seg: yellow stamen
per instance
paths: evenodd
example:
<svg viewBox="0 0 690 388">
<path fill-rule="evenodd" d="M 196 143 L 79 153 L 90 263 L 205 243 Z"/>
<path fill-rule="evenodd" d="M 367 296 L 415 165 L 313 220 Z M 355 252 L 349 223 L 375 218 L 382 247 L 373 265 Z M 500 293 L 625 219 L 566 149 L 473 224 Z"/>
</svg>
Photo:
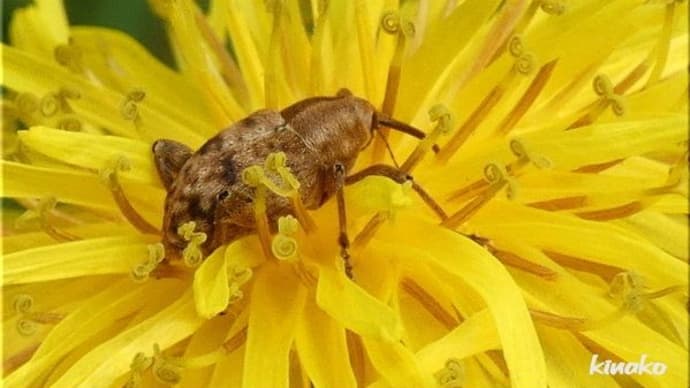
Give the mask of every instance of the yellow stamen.
<svg viewBox="0 0 690 388">
<path fill-rule="evenodd" d="M 551 211 L 556 211 L 576 208 L 581 207 L 585 205 L 587 201 L 587 196 L 573 196 L 569 197 L 565 197 L 542 201 L 529 203 L 526 205 L 536 208 Z"/>
<path fill-rule="evenodd" d="M 62 87 L 56 92 L 48 94 L 41 98 L 40 103 L 40 112 L 45 117 L 50 117 L 60 112 L 69 113 L 74 113 L 68 102 L 69 99 L 78 99 L 82 96 L 79 91 L 71 88 Z"/>
<path fill-rule="evenodd" d="M 135 282 L 143 282 L 147 280 L 150 275 L 163 260 L 165 257 L 164 246 L 160 243 L 156 243 L 147 245 L 148 254 L 147 258 L 141 263 L 135 266 L 130 273 Z"/>
<path fill-rule="evenodd" d="M 610 106 L 614 114 L 621 116 L 625 114 L 627 109 L 625 101 L 621 95 L 616 94 L 616 90 L 607 76 L 600 74 L 593 79 L 593 88 L 596 94 L 600 96 L 600 100 L 591 106 L 586 113 L 567 128 L 566 130 L 572 129 L 590 124 L 596 121 L 599 116 L 604 112 L 606 108 Z M 627 84 L 631 82 L 628 80 L 623 80 Z"/>
<path fill-rule="evenodd" d="M 140 126 L 141 120 L 137 104 L 143 100 L 145 96 L 145 92 L 139 89 L 135 89 L 128 93 L 120 106 L 120 112 L 124 119 L 133 122 L 137 130 Z"/>
<path fill-rule="evenodd" d="M 255 190 L 253 201 L 256 225 L 263 252 L 266 258 L 273 258 L 271 248 L 271 237 L 268 219 L 266 213 L 266 187 L 265 182 L 268 180 L 265 176 L 262 166 L 251 166 L 242 171 L 242 179 L 245 184 L 256 189 Z"/>
<path fill-rule="evenodd" d="M 620 268 L 600 263 L 585 260 L 581 258 L 575 257 L 552 251 L 544 250 L 544 254 L 558 263 L 559 265 L 567 267 L 580 271 L 592 273 L 602 277 L 605 279 L 611 279 L 622 270 Z"/>
<path fill-rule="evenodd" d="M 660 290 L 652 292 L 641 294 L 645 297 L 649 299 L 654 299 L 669 295 L 675 293 L 682 293 L 687 289 L 681 285 L 675 285 L 677 286 L 672 286 L 664 288 Z"/>
<path fill-rule="evenodd" d="M 444 367 L 438 371 L 434 373 L 434 376 L 438 385 L 443 388 L 459 388 L 463 386 L 465 381 L 464 370 L 460 361 L 456 359 L 448 359 L 446 362 Z"/>
<path fill-rule="evenodd" d="M 441 224 L 450 228 L 454 228 L 460 225 L 479 210 L 483 205 L 491 199 L 502 189 L 509 183 L 508 175 L 504 168 L 495 163 L 491 163 L 484 168 L 485 178 L 489 184 L 486 190 L 484 191 L 473 200 L 443 222 Z"/>
<path fill-rule="evenodd" d="M 24 294 L 20 294 L 14 297 L 13 306 L 15 312 L 20 313 L 28 313 L 32 309 L 33 305 L 33 299 L 30 295 Z"/>
<path fill-rule="evenodd" d="M 620 318 L 624 315 L 621 309 L 618 309 L 601 319 L 593 320 L 587 318 L 569 317 L 562 316 L 557 314 L 538 310 L 530 309 L 530 314 L 535 321 L 551 327 L 573 331 L 585 331 L 599 328 Z"/>
<path fill-rule="evenodd" d="M 529 25 L 540 7 L 543 0 L 533 0 L 529 5 L 524 14 L 518 21 L 515 26 L 512 32 L 512 35 L 518 35 L 522 34 Z M 496 50 L 491 59 L 490 63 L 492 63 L 501 56 L 502 53 L 505 52 L 505 48 L 509 41 L 505 41 L 500 48 Z"/>
<path fill-rule="evenodd" d="M 225 342 L 222 346 L 228 354 L 233 352 L 242 346 L 246 342 L 247 336 L 247 328 L 246 326 L 242 329 L 232 337 Z"/>
<path fill-rule="evenodd" d="M 13 307 L 16 313 L 20 314 L 21 318 L 16 322 L 16 328 L 19 333 L 24 336 L 29 336 L 34 334 L 38 329 L 38 324 L 55 324 L 60 322 L 64 318 L 61 314 L 45 312 L 35 312 L 31 311 L 33 307 L 33 299 L 30 295 L 24 294 L 18 294 L 13 301 Z"/>
<path fill-rule="evenodd" d="M 405 50 L 406 41 L 414 37 L 415 31 L 415 27 L 413 23 L 405 18 L 395 11 L 388 11 L 382 17 L 380 23 L 382 30 L 387 33 L 395 35 L 396 39 L 396 47 L 389 68 L 384 99 L 382 107 L 382 112 L 392 116 L 397 97 L 401 71 L 402 60 Z"/>
<path fill-rule="evenodd" d="M 533 274 L 550 281 L 557 279 L 558 273 L 547 267 L 540 265 L 507 251 L 492 250 L 492 252 L 496 258 L 506 265 Z"/>
<path fill-rule="evenodd" d="M 187 246 L 183 249 L 183 260 L 188 267 L 195 267 L 201 264 L 204 257 L 200 247 L 207 239 L 207 235 L 202 232 L 196 232 L 196 222 L 192 221 L 189 221 L 178 227 L 177 232 L 184 240 L 188 242 Z"/>
<path fill-rule="evenodd" d="M 284 216 L 279 218 L 278 223 L 278 233 L 273 238 L 271 248 L 273 255 L 280 260 L 291 261 L 295 261 L 298 257 L 298 241 L 293 237 L 296 233 L 298 229 L 298 222 L 293 216 Z"/>
<path fill-rule="evenodd" d="M 591 211 L 579 212 L 575 213 L 578 217 L 589 220 L 606 221 L 630 216 L 639 212 L 645 207 L 641 201 L 633 201 L 632 202 L 622 205 L 610 208 Z"/>
<path fill-rule="evenodd" d="M 480 50 L 471 64 L 459 78 L 458 83 L 461 87 L 480 72 L 498 52 L 505 43 L 506 39 L 517 24 L 527 8 L 527 0 L 504 3 L 500 9 L 494 20 L 490 30 L 485 36 L 483 43 Z"/>
<path fill-rule="evenodd" d="M 63 315 L 58 313 L 40 312 L 30 312 L 26 315 L 26 319 L 39 324 L 56 324 L 60 322 L 64 317 Z"/>
<path fill-rule="evenodd" d="M 142 386 L 142 374 L 153 365 L 153 358 L 147 357 L 144 353 L 140 352 L 135 355 L 130 365 L 130 375 L 128 380 L 125 385 L 126 388 L 137 388 Z"/>
<path fill-rule="evenodd" d="M 620 95 L 624 95 L 626 91 L 630 89 L 646 72 L 649 68 L 649 59 L 646 58 L 639 64 L 634 68 L 615 86 L 613 90 L 615 94 Z"/>
<path fill-rule="evenodd" d="M 38 326 L 36 322 L 26 319 L 19 319 L 16 324 L 16 328 L 19 334 L 23 336 L 30 336 L 34 334 L 38 331 Z"/>
<path fill-rule="evenodd" d="M 542 155 L 533 153 L 528 150 L 528 147 L 523 140 L 517 139 L 512 139 L 509 143 L 510 151 L 518 158 L 505 167 L 507 172 L 514 176 L 516 175 L 521 168 L 531 162 L 532 165 L 539 169 L 546 169 L 552 167 L 552 162 L 546 157 Z"/>
<path fill-rule="evenodd" d="M 183 368 L 182 361 L 179 359 L 163 355 L 160 351 L 158 344 L 154 344 L 154 352 L 152 370 L 155 379 L 161 383 L 173 385 L 179 383 L 182 377 L 181 374 Z"/>
<path fill-rule="evenodd" d="M 67 131 L 77 132 L 82 130 L 83 126 L 81 121 L 77 119 L 77 116 L 73 116 L 69 117 L 65 117 L 59 120 L 56 126 L 60 129 Z"/>
<path fill-rule="evenodd" d="M 409 173 L 422 159 L 432 148 L 442 134 L 446 134 L 451 130 L 452 122 L 452 117 L 450 112 L 442 103 L 434 106 L 430 109 L 429 114 L 431 121 L 437 121 L 436 127 L 420 142 L 412 153 L 400 168 L 403 171 Z"/>
<path fill-rule="evenodd" d="M 476 196 L 481 192 L 485 190 L 488 185 L 487 181 L 483 179 L 475 181 L 470 184 L 450 193 L 448 196 L 448 200 L 465 200 Z"/>
<path fill-rule="evenodd" d="M 622 162 L 624 159 L 617 159 L 615 160 L 609 161 L 601 163 L 586 165 L 573 170 L 574 172 L 587 173 L 598 173 L 616 165 Z"/>
<path fill-rule="evenodd" d="M 500 135 L 504 135 L 511 131 L 532 105 L 548 81 L 555 67 L 557 60 L 554 60 L 542 66 L 532 82 L 513 109 L 506 116 L 496 129 L 496 134 Z"/>
<path fill-rule="evenodd" d="M 130 223 L 141 232 L 145 234 L 159 234 L 158 229 L 152 225 L 141 216 L 132 205 L 127 198 L 119 181 L 119 171 L 128 171 L 130 168 L 130 163 L 126 157 L 120 155 L 111 159 L 99 173 L 101 178 L 110 190 L 113 197 L 121 212 Z"/>
<path fill-rule="evenodd" d="M 82 51 L 78 47 L 73 44 L 66 45 L 62 44 L 55 47 L 54 52 L 54 57 L 57 62 L 61 65 L 65 66 L 71 71 L 75 73 L 79 73 L 83 72 L 82 55 Z"/>
<path fill-rule="evenodd" d="M 17 109 L 22 116 L 26 115 L 30 115 L 38 110 L 40 105 L 40 101 L 37 96 L 31 93 L 20 93 L 14 98 L 14 102 Z"/>
<path fill-rule="evenodd" d="M 52 225 L 47 216 L 54 212 L 56 204 L 56 199 L 52 197 L 40 199 L 34 209 L 28 209 L 15 220 L 15 226 L 17 229 L 21 229 L 25 227 L 29 221 L 37 219 L 42 230 L 52 238 L 58 241 L 75 241 L 80 239 L 79 237 L 67 232 L 61 230 Z"/>
<path fill-rule="evenodd" d="M 274 192 L 279 195 L 288 197 L 296 216 L 305 232 L 309 233 L 317 229 L 316 224 L 308 213 L 299 193 L 300 183 L 287 166 L 287 160 L 286 155 L 282 152 L 270 153 L 265 160 L 265 166 L 266 170 L 277 174 L 287 186 L 287 188 L 279 188 L 268 179 L 264 180 L 265 184 Z"/>
<path fill-rule="evenodd" d="M 549 168 L 553 165 L 549 159 L 541 155 L 536 155 L 527 151 L 524 141 L 517 139 L 512 139 L 509 143 L 510 150 L 518 159 L 505 166 L 506 172 L 512 176 L 516 176 L 521 169 L 530 162 L 537 168 Z M 464 200 L 475 197 L 486 190 L 489 186 L 489 182 L 485 179 L 480 179 L 456 191 L 452 192 L 449 196 L 449 200 Z M 512 180 L 510 189 L 514 191 L 517 187 Z M 508 193 L 514 195 L 514 193 Z"/>
<path fill-rule="evenodd" d="M 459 320 L 445 309 L 439 302 L 418 284 L 413 280 L 405 276 L 401 281 L 400 285 L 404 291 L 405 291 L 418 301 L 437 321 L 441 323 L 449 330 L 453 329 L 459 324 Z"/>
<path fill-rule="evenodd" d="M 251 268 L 245 266 L 234 264 L 230 264 L 228 270 L 228 275 L 229 291 L 230 295 L 228 305 L 232 306 L 244 298 L 244 294 L 241 287 L 252 278 L 253 272 Z"/>
<path fill-rule="evenodd" d="M 22 365 L 24 365 L 33 355 L 39 347 L 40 343 L 36 343 L 22 349 L 16 353 L 4 359 L 2 364 L 4 373 L 8 374 L 12 372 Z"/>
<path fill-rule="evenodd" d="M 389 219 L 387 213 L 379 212 L 374 215 L 360 232 L 356 236 L 352 244 L 353 249 L 359 249 L 367 245 L 371 240 L 382 223 Z"/>
<path fill-rule="evenodd" d="M 508 89 L 513 86 L 518 74 L 526 75 L 530 73 L 533 69 L 535 61 L 533 55 L 524 50 L 522 39 L 515 34 L 508 43 L 507 48 L 511 55 L 516 58 L 515 64 L 511 68 L 491 91 L 487 95 L 465 121 L 437 155 L 439 161 L 445 162 L 452 157 L 465 142 L 502 98 Z"/>
<path fill-rule="evenodd" d="M 616 274 L 610 282 L 608 293 L 609 296 L 615 299 L 623 299 L 626 294 L 632 291 L 641 292 L 644 287 L 643 279 L 637 273 L 629 271 L 625 271 Z"/>
<path fill-rule="evenodd" d="M 552 313 L 533 309 L 529 309 L 530 314 L 535 321 L 548 326 L 561 329 L 576 330 L 584 326 L 586 320 L 584 318 L 566 317 Z"/>
<path fill-rule="evenodd" d="M 361 337 L 350 330 L 346 330 L 346 340 L 349 358 L 350 363 L 357 382 L 357 387 L 361 387 L 366 386 L 365 381 L 366 358 L 364 348 Z"/>
<path fill-rule="evenodd" d="M 395 50 L 388 69 L 386 85 L 382 107 L 382 112 L 390 116 L 393 115 L 399 88 L 402 62 L 406 46 L 406 41 L 414 36 L 415 32 L 415 27 L 412 22 L 404 18 L 395 11 L 390 11 L 383 14 L 379 25 L 384 32 L 395 35 L 396 41 Z M 374 138 L 374 143 L 372 155 L 374 161 L 378 161 L 382 159 L 386 150 L 386 141 L 391 130 L 387 128 L 380 128 L 381 137 Z"/>
</svg>

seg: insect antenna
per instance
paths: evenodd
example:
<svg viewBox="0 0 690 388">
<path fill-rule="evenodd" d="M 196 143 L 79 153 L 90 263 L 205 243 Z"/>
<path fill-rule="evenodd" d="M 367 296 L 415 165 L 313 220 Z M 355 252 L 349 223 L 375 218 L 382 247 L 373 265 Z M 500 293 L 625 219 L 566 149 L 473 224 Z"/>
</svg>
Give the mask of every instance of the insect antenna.
<svg viewBox="0 0 690 388">
<path fill-rule="evenodd" d="M 374 130 L 378 135 L 384 143 L 389 154 L 395 167 L 399 169 L 400 167 L 390 146 L 386 138 L 378 129 L 374 129 Z"/>
<path fill-rule="evenodd" d="M 377 118 L 378 124 L 403 133 L 407 134 L 416 138 L 422 140 L 426 137 L 426 134 L 421 130 L 403 122 L 394 119 L 390 117 L 386 116 L 381 113 L 377 113 Z M 439 153 L 439 146 L 435 143 L 432 148 L 434 153 Z M 386 141 L 386 145 L 388 148 L 388 144 Z"/>
</svg>

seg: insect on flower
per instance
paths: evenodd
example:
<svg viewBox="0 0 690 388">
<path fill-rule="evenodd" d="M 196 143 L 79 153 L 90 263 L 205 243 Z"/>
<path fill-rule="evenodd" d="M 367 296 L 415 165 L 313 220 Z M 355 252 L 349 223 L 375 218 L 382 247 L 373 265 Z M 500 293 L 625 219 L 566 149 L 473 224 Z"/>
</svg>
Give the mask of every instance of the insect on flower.
<svg viewBox="0 0 690 388">
<path fill-rule="evenodd" d="M 280 111 L 261 110 L 254 113 L 217 134 L 195 152 L 178 142 L 163 139 L 155 142 L 152 148 L 157 169 L 167 192 L 163 225 L 163 242 L 168 260 L 179 258 L 187 243 L 178 230 L 179 226 L 193 221 L 197 232 L 203 232 L 207 238 L 200 247 L 205 257 L 218 247 L 256 230 L 255 202 L 258 195 L 256 176 L 251 179 L 251 167 L 260 165 L 273 157 L 274 171 L 256 171 L 263 179 L 262 184 L 273 187 L 280 174 L 280 168 L 286 168 L 294 174 L 292 185 L 297 197 L 292 201 L 276 187 L 265 195 L 265 211 L 270 227 L 275 230 L 279 217 L 295 213 L 300 220 L 300 209 L 318 209 L 335 194 L 337 198 L 340 230 L 338 240 L 347 275 L 351 276 L 351 267 L 348 260 L 349 240 L 346 229 L 346 217 L 343 187 L 371 175 L 385 176 L 399 183 L 412 179 L 402 168 L 377 163 L 349 176 L 359 153 L 370 144 L 378 128 L 382 126 L 403 132 L 419 139 L 425 139 L 425 132 L 380 113 L 366 100 L 353 96 L 349 90 L 343 89 L 334 97 L 315 97 L 300 101 Z M 413 184 L 413 188 L 432 207 L 439 208 L 419 185 Z"/>
</svg>

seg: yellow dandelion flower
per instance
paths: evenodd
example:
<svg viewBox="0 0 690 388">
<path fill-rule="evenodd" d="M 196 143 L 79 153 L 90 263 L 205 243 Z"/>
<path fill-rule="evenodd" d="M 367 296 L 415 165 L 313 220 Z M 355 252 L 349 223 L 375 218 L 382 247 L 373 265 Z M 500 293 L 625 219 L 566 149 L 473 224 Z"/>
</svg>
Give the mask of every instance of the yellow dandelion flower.
<svg viewBox="0 0 690 388">
<path fill-rule="evenodd" d="M 2 196 L 16 200 L 27 212 L 3 217 L 3 384 L 7 387 L 143 387 L 173 384 L 185 387 L 535 387 L 608 386 L 683 387 L 688 385 L 688 261 L 687 2 L 654 0 L 449 0 L 367 1 L 325 0 L 211 1 L 207 13 L 190 0 L 150 0 L 151 6 L 166 26 L 177 67 L 166 67 L 126 33 L 99 27 L 70 26 L 60 0 L 38 0 L 12 14 L 9 45 L 2 45 L 3 127 Z M 169 175 L 158 173 L 151 146 L 158 139 L 174 139 L 180 150 L 196 150 L 221 130 L 262 108 L 277 111 L 312 96 L 334 96 L 341 87 L 370 102 L 382 114 L 421 129 L 418 138 L 380 128 L 352 166 L 340 166 L 345 191 L 324 193 L 324 204 L 309 206 L 310 186 L 277 143 L 267 159 L 235 173 L 248 194 L 231 202 L 249 210 L 253 221 L 237 239 L 210 234 L 225 218 L 185 219 L 162 230 Z M 278 201 L 293 211 L 276 215 L 270 209 Z M 335 138 L 324 152 L 336 149 L 348 138 Z M 176 239 L 177 258 L 168 239 Z"/>
</svg>

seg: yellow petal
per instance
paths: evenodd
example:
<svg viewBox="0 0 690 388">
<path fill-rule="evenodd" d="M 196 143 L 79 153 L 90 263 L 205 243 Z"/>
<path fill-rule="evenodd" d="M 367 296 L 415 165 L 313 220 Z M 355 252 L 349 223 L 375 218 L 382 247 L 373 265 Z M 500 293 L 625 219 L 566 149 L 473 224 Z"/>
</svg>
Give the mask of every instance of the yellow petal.
<svg viewBox="0 0 690 388">
<path fill-rule="evenodd" d="M 130 170 L 121 172 L 123 177 L 128 177 L 146 184 L 160 186 L 160 180 L 153 164 L 151 148 L 150 144 L 137 140 L 113 136 L 96 135 L 77 132 L 71 132 L 44 127 L 32 127 L 29 131 L 19 131 L 19 137 L 23 144 L 47 156 L 70 164 L 95 170 L 100 169 L 115 157 L 124 156 L 130 164 Z"/>
<path fill-rule="evenodd" d="M 151 355 L 154 344 L 158 344 L 162 350 L 189 336 L 200 326 L 203 321 L 196 313 L 191 292 L 186 292 L 175 302 L 141 323 L 122 332 L 113 338 L 99 345 L 84 356 L 56 381 L 53 387 L 63 387 L 70 388 L 78 386 L 91 387 L 105 387 L 110 385 L 112 381 L 128 372 L 133 358 L 139 351 Z"/>
<path fill-rule="evenodd" d="M 577 386 L 593 386 L 605 388 L 610 387 L 620 387 L 612 377 L 605 375 L 592 375 L 587 372 L 592 358 L 592 353 L 569 332 L 547 327 L 537 327 L 543 344 L 544 352 L 547 365 L 547 374 L 549 387 L 557 388 L 561 387 L 566 388 Z"/>
<path fill-rule="evenodd" d="M 70 36 L 74 45 L 82 51 L 82 59 L 85 67 L 96 74 L 99 80 L 115 91 L 125 94 L 136 88 L 145 91 L 146 97 L 139 103 L 152 108 L 185 127 L 194 131 L 205 137 L 213 135 L 218 129 L 210 117 L 207 107 L 203 105 L 202 95 L 197 86 L 188 78 L 161 63 L 133 38 L 125 33 L 117 30 L 97 27 L 87 27 L 73 26 L 70 30 Z"/>
<path fill-rule="evenodd" d="M 466 319 L 463 323 L 440 339 L 426 346 L 417 353 L 416 356 L 420 366 L 426 372 L 432 374 L 443 367 L 447 360 L 452 359 L 462 359 L 478 353 L 482 353 L 488 350 L 500 348 L 500 341 L 491 315 L 488 310 L 482 310 L 481 312 L 474 314 Z"/>
<path fill-rule="evenodd" d="M 533 387 L 546 385 L 546 370 L 540 345 L 525 302 L 522 298 L 520 289 L 511 278 L 505 268 L 499 261 L 469 239 L 446 229 L 411 216 L 406 216 L 406 228 L 391 228 L 387 225 L 377 237 L 384 241 L 410 241 L 421 245 L 415 248 L 409 247 L 399 253 L 408 260 L 424 260 L 437 269 L 460 279 L 480 294 L 487 304 L 493 316 L 511 378 L 511 382 L 514 387 Z"/>
<path fill-rule="evenodd" d="M 40 95 L 56 92 L 64 88 L 78 92 L 81 97 L 68 101 L 79 117 L 95 125 L 104 127 L 118 135 L 135 138 L 146 138 L 150 141 L 160 138 L 171 138 L 196 147 L 203 143 L 203 137 L 167 117 L 145 103 L 138 104 L 137 109 L 141 119 L 138 127 L 132 122 L 125 119 L 121 112 L 121 106 L 127 97 L 110 89 L 97 86 L 59 66 L 48 61 L 28 54 L 10 46 L 2 45 L 3 72 L 3 85 L 20 92 L 29 92 Z"/>
<path fill-rule="evenodd" d="M 225 26 L 236 51 L 236 57 L 244 79 L 246 83 L 250 98 L 250 105 L 253 110 L 265 107 L 264 88 L 264 81 L 263 76 L 264 70 L 261 53 L 251 34 L 253 28 L 259 28 L 249 20 L 248 21 L 246 12 L 242 12 L 237 5 L 237 0 L 231 2 L 225 1 L 215 1 L 222 10 Z M 255 4 L 246 1 L 244 7 L 251 7 Z"/>
<path fill-rule="evenodd" d="M 518 240 L 541 249 L 581 258 L 585 260 L 635 271 L 646 276 L 651 287 L 667 287 L 669 282 L 677 284 L 686 284 L 688 270 L 687 265 L 650 243 L 638 238 L 624 229 L 611 224 L 583 220 L 572 217 L 529 208 L 509 202 L 494 200 L 472 219 L 472 228 L 483 236 L 490 236 L 498 240 Z"/>
<path fill-rule="evenodd" d="M 342 273 L 334 269 L 322 267 L 319 273 L 319 278 L 316 293 L 317 304 L 328 314 L 349 329 L 362 336 L 376 338 L 385 341 L 394 341 L 400 339 L 402 332 L 402 326 L 397 316 L 391 308 L 369 294 L 350 280 Z"/>
<path fill-rule="evenodd" d="M 519 255 L 530 258 L 559 272 L 557 277 L 547 280 L 518 271 L 513 271 L 512 276 L 520 285 L 528 300 L 540 302 L 535 308 L 568 317 L 584 318 L 586 323 L 592 324 L 592 329 L 579 332 L 585 337 L 624 360 L 638 362 L 641 354 L 647 354 L 649 360 L 658 360 L 667 364 L 668 370 L 664 376 L 637 375 L 631 376 L 645 386 L 684 386 L 687 382 L 687 352 L 678 344 L 673 342 L 643 323 L 634 316 L 626 315 L 612 322 L 607 322 L 603 319 L 621 309 L 606 297 L 606 289 L 598 289 L 583 283 L 549 259 L 538 250 L 526 248 L 522 238 L 516 243 L 509 238 L 501 238 L 502 249 L 507 249 Z M 687 312 L 682 312 L 679 324 L 687 328 Z M 648 284 L 645 272 L 639 272 L 644 280 Z M 568 292 L 553 292 L 553 290 L 568 290 Z M 685 306 L 678 303 L 683 311 Z"/>
<path fill-rule="evenodd" d="M 65 305 L 65 299 L 77 303 L 89 298 L 93 294 L 93 290 L 118 280 L 115 275 L 103 275 L 101 276 L 84 277 L 50 281 L 46 282 L 9 285 L 3 288 L 3 296 L 4 302 L 2 330 L 3 340 L 3 352 L 7 372 L 15 370 L 25 362 L 27 354 L 37 348 L 53 326 L 49 325 L 38 325 L 38 331 L 30 336 L 22 335 L 16 325 L 23 316 L 13 308 L 12 304 L 19 295 L 29 295 L 33 300 L 33 305 L 31 311 L 53 313 L 63 317 L 74 309 L 74 305 Z"/>
<path fill-rule="evenodd" d="M 185 350 L 184 358 L 201 356 L 215 352 L 220 349 L 232 324 L 235 322 L 235 317 L 231 314 L 227 314 L 207 321 L 195 332 Z M 209 385 L 213 368 L 210 366 L 202 368 L 190 368 L 186 369 L 178 386 L 180 388 L 195 388 L 201 386 L 219 386 L 217 385 Z M 230 355 L 224 355 L 218 358 L 219 362 Z M 217 368 L 218 363 L 214 364 Z"/>
<path fill-rule="evenodd" d="M 454 79 L 463 66 L 468 66 L 467 62 L 473 57 L 463 50 L 475 35 L 480 32 L 480 27 L 495 12 L 499 1 L 473 0 L 463 2 L 449 15 L 443 20 L 430 26 L 420 48 L 410 56 L 409 61 L 405 63 L 405 70 L 402 74 L 400 90 L 400 101 L 398 110 L 402 112 L 417 112 L 412 116 L 406 118 L 421 116 L 435 102 L 434 100 L 450 80 Z M 461 100 L 465 97 L 458 97 L 457 100 Z M 464 108 L 468 111 L 472 108 Z M 482 73 L 480 77 L 484 78 Z"/>
<path fill-rule="evenodd" d="M 669 217 L 663 214 L 651 211 L 643 211 L 620 221 L 620 224 L 627 226 L 644 238 L 648 240 L 665 251 L 687 262 L 688 260 L 688 232 L 687 225 L 676 221 Z"/>
<path fill-rule="evenodd" d="M 687 117 L 677 115 L 654 119 L 611 123 L 578 128 L 570 131 L 536 131 L 524 135 L 524 139 L 529 150 L 550 160 L 554 169 L 567 170 L 586 165 L 600 163 L 642 154 L 661 149 L 665 149 L 668 145 L 679 144 L 688 139 L 687 124 Z"/>
<path fill-rule="evenodd" d="M 413 354 L 409 349 L 399 342 L 390 342 L 372 337 L 361 337 L 371 362 L 386 384 L 391 387 L 411 387 L 430 388 L 434 387 L 433 380 L 430 373 L 423 373 Z"/>
<path fill-rule="evenodd" d="M 202 86 L 200 87 L 209 107 L 215 108 L 214 113 L 219 124 L 225 123 L 242 118 L 244 114 L 243 110 L 228 89 L 222 78 L 217 64 L 213 61 L 211 52 L 206 46 L 195 20 L 195 13 L 200 11 L 188 0 L 180 0 L 169 4 L 169 20 L 172 36 L 184 61 L 186 71 L 190 73 Z"/>
<path fill-rule="evenodd" d="M 4 257 L 4 267 L 3 280 L 5 284 L 13 284 L 26 283 L 91 275 L 120 273 L 125 274 L 129 273 L 132 267 L 147 257 L 147 241 L 139 237 L 104 237 L 30 249 L 9 254 Z"/>
<path fill-rule="evenodd" d="M 225 253 L 225 248 L 224 246 L 217 249 L 208 257 L 203 262 L 195 272 L 193 283 L 194 297 L 196 309 L 199 315 L 207 319 L 210 319 L 225 309 L 229 301 L 230 294 L 228 281 L 227 264 Z"/>
<path fill-rule="evenodd" d="M 99 209 L 119 214 L 119 210 L 106 186 L 100 179 L 96 173 L 89 174 L 61 169 L 45 168 L 5 161 L 3 159 L 0 163 L 3 171 L 3 196 L 18 198 L 39 198 L 54 197 L 57 201 Z M 141 215 L 152 225 L 161 225 L 161 205 L 164 201 L 165 194 L 163 190 L 132 182 L 123 182 L 123 189 L 128 199 Z"/>
<path fill-rule="evenodd" d="M 15 252 L 27 249 L 51 245 L 59 244 L 60 242 L 56 240 L 45 232 L 29 232 L 25 233 L 19 233 L 2 237 L 3 247 L 3 252 L 5 255 Z M 135 236 L 139 234 L 136 230 L 129 226 L 120 224 L 114 224 L 110 223 L 98 224 L 91 223 L 72 227 L 60 228 L 64 231 L 76 236 L 86 239 L 100 237 L 105 235 L 110 236 Z"/>
<path fill-rule="evenodd" d="M 246 349 L 244 340 L 237 344 L 237 348 L 233 349 L 231 353 L 219 360 L 214 369 L 208 386 L 213 387 L 242 387 L 242 373 L 236 372 L 244 370 L 244 357 Z M 246 307 L 235 320 L 230 329 L 225 336 L 225 340 L 232 338 L 245 329 L 245 336 L 248 320 L 248 315 Z"/>
<path fill-rule="evenodd" d="M 301 365 L 305 370 L 315 388 L 339 387 L 346 388 L 357 386 L 353 371 L 350 363 L 344 328 L 320 309 L 311 298 L 307 298 L 303 313 L 298 324 L 295 338 L 295 342 Z"/>
<path fill-rule="evenodd" d="M 41 377 L 43 373 L 49 372 L 56 363 L 70 351 L 119 319 L 126 317 L 139 309 L 152 291 L 161 292 L 173 292 L 178 285 L 174 281 L 150 282 L 134 288 L 130 279 L 124 279 L 107 287 L 104 291 L 97 294 L 85 301 L 50 331 L 30 361 L 25 364 L 6 378 L 5 383 L 8 387 L 13 386 L 24 386 Z"/>
<path fill-rule="evenodd" d="M 69 39 L 68 21 L 63 2 L 63 0 L 36 0 L 36 4 L 44 23 L 41 27 L 49 31 L 52 38 L 57 42 L 65 42 Z"/>
<path fill-rule="evenodd" d="M 306 294 L 306 290 L 294 275 L 290 265 L 284 265 L 264 264 L 256 274 L 249 307 L 250 311 L 248 333 L 244 363 L 242 387 L 264 387 L 287 388 L 289 383 L 289 352 L 292 344 L 299 315 L 302 311 Z"/>
</svg>

